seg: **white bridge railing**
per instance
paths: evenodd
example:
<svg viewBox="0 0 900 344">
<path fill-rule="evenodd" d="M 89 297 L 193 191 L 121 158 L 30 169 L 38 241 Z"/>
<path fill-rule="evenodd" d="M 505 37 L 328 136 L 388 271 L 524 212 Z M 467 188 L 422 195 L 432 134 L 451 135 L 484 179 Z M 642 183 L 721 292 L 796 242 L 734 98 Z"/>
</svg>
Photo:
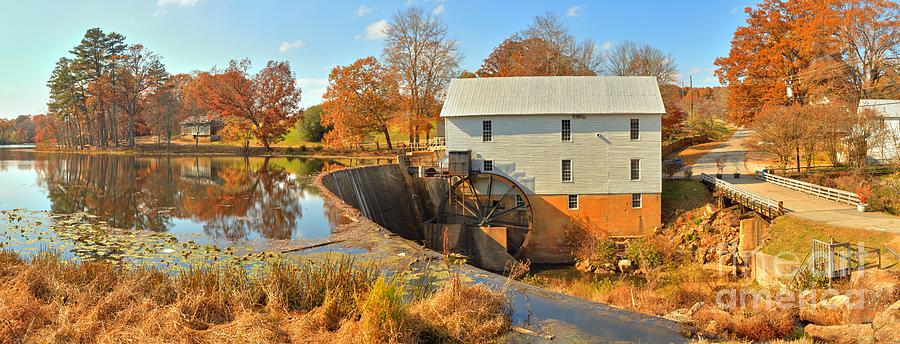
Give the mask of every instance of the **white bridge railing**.
<svg viewBox="0 0 900 344">
<path fill-rule="evenodd" d="M 774 218 L 785 214 L 786 211 L 783 206 L 783 203 L 772 199 L 757 195 L 753 193 L 743 190 L 728 182 L 706 174 L 700 174 L 700 181 L 713 187 L 715 191 L 720 193 L 725 197 L 731 200 L 770 218 Z"/>
<path fill-rule="evenodd" d="M 858 196 L 854 193 L 842 190 L 822 186 L 789 178 L 779 176 L 761 171 L 756 171 L 754 176 L 758 179 L 787 188 L 805 193 L 818 197 L 850 205 L 856 205 L 861 203 Z"/>
<path fill-rule="evenodd" d="M 401 146 L 408 152 L 432 151 L 430 152 L 445 150 L 446 146 L 446 142 L 444 137 L 436 137 L 420 142 L 411 142 L 407 144 L 405 143 Z"/>
</svg>

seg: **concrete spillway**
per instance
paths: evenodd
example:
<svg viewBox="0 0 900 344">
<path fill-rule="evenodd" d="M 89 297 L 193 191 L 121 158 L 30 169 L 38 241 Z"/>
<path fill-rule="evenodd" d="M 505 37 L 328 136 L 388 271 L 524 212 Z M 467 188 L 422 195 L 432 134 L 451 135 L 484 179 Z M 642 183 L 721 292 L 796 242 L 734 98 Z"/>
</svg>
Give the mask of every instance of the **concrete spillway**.
<svg viewBox="0 0 900 344">
<path fill-rule="evenodd" d="M 686 327 L 666 319 L 641 314 L 560 294 L 516 281 L 507 281 L 505 277 L 472 267 L 463 267 L 462 272 L 475 282 L 506 290 L 513 309 L 513 325 L 541 329 L 559 337 L 554 341 L 580 340 L 586 342 L 684 343 L 688 340 L 681 334 L 686 332 Z M 435 205 L 448 189 L 444 180 L 433 178 L 411 178 L 398 165 L 381 165 L 339 170 L 328 173 L 321 177 L 321 184 L 332 194 L 376 224 L 409 240 L 421 242 L 424 233 L 422 223 L 433 215 Z M 510 333 L 509 342 L 549 342 L 545 339 Z"/>
</svg>

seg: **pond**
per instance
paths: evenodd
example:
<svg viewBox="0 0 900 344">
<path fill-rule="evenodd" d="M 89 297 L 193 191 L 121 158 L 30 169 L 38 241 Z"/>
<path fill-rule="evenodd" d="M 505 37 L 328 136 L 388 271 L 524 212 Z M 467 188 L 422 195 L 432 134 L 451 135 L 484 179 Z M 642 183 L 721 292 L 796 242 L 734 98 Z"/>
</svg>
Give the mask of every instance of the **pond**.
<svg viewBox="0 0 900 344">
<path fill-rule="evenodd" d="M 320 171 L 358 165 L 373 164 L 379 161 L 352 159 L 329 160 L 285 157 L 167 156 L 154 157 L 117 154 L 78 154 L 44 153 L 21 147 L 0 147 L 0 209 L 4 210 L 0 225 L 0 235 L 5 235 L 4 246 L 23 252 L 47 249 L 59 250 L 65 256 L 111 255 L 112 259 L 137 255 L 131 249 L 119 247 L 106 247 L 110 240 L 126 246 L 147 246 L 150 240 L 158 246 L 156 251 L 183 254 L 174 247 L 214 250 L 224 247 L 245 247 L 248 252 L 264 250 L 271 247 L 327 237 L 338 226 L 347 221 L 331 203 L 324 199 L 313 183 L 314 176 Z M 92 242 L 88 247 L 78 247 L 79 240 Z M 123 238 L 136 242 L 124 245 Z"/>
</svg>

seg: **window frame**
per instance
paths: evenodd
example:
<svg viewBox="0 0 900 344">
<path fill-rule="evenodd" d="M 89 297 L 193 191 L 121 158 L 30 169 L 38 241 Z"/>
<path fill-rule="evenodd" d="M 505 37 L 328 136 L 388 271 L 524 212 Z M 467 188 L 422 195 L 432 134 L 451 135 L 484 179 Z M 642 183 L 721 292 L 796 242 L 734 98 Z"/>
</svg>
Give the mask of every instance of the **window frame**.
<svg viewBox="0 0 900 344">
<path fill-rule="evenodd" d="M 571 159 L 561 159 L 561 182 L 566 183 L 574 183 L 574 172 L 573 163 Z M 566 172 L 568 171 L 568 179 L 566 179 Z M 566 164 L 568 161 L 568 170 L 566 168 Z"/>
<path fill-rule="evenodd" d="M 493 166 L 494 168 L 493 160 L 483 160 L 482 163 L 482 171 L 485 172 L 492 172 L 494 171 Z"/>
<path fill-rule="evenodd" d="M 561 142 L 571 142 L 574 140 L 572 139 L 571 120 L 569 119 L 562 119 L 561 122 Z"/>
<path fill-rule="evenodd" d="M 567 197 L 567 204 L 568 210 L 578 210 L 580 205 L 580 198 L 578 194 L 568 194 Z M 572 207 L 573 201 L 573 196 L 574 198 L 574 207 Z"/>
<path fill-rule="evenodd" d="M 641 193 L 632 193 L 631 196 L 631 205 L 632 209 L 641 209 L 643 204 L 643 194 Z M 635 206 L 635 202 L 637 202 L 637 206 Z"/>
<path fill-rule="evenodd" d="M 483 120 L 482 123 L 482 142 L 494 142 L 493 127 L 493 125 L 492 120 Z"/>
<path fill-rule="evenodd" d="M 640 130 L 640 119 L 638 118 L 630 118 L 629 125 L 629 137 L 631 141 L 638 141 L 641 139 Z"/>
<path fill-rule="evenodd" d="M 516 193 L 515 203 L 515 207 L 517 208 L 521 207 L 525 207 L 526 205 L 524 198 L 521 195 L 517 194 Z"/>
<path fill-rule="evenodd" d="M 637 158 L 631 158 L 629 161 L 629 180 L 632 181 L 641 181 L 642 179 L 641 166 L 641 160 L 643 159 Z M 635 178 L 635 167 L 634 165 L 636 161 L 637 165 L 636 171 L 637 173 L 637 178 Z"/>
</svg>

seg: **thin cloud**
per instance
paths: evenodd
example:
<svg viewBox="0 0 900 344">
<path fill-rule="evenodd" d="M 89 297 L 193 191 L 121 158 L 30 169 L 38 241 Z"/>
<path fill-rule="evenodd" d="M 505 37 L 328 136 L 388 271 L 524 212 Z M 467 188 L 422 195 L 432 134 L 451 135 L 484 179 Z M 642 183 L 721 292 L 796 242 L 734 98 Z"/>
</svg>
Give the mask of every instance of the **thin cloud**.
<svg viewBox="0 0 900 344">
<path fill-rule="evenodd" d="M 304 46 L 304 45 L 303 41 L 298 39 L 298 40 L 292 42 L 284 41 L 279 46 L 278 50 L 280 53 L 284 53 L 290 50 L 296 49 L 300 48 Z"/>
<path fill-rule="evenodd" d="M 171 6 L 176 7 L 193 7 L 197 5 L 200 0 L 157 0 L 157 10 L 154 14 L 154 16 L 159 16 L 167 13 L 166 8 Z"/>
<path fill-rule="evenodd" d="M 445 8 L 443 4 L 439 4 L 433 9 L 432 14 L 435 15 L 440 15 L 445 12 Z"/>
<path fill-rule="evenodd" d="M 378 40 L 386 37 L 386 31 L 388 24 L 384 18 L 371 24 L 366 27 L 364 35 L 358 35 L 354 37 L 358 40 L 362 39 L 369 40 Z"/>
<path fill-rule="evenodd" d="M 569 17 L 575 17 L 580 16 L 581 12 L 583 8 L 582 6 L 572 5 L 574 6 L 571 6 L 567 9 L 566 14 Z"/>
<path fill-rule="evenodd" d="M 191 7 L 196 6 L 199 2 L 199 0 L 157 0 L 157 6 L 162 7 L 172 6 L 181 7 Z"/>
<path fill-rule="evenodd" d="M 364 4 L 361 4 L 354 12 L 357 17 L 365 16 L 364 15 L 366 14 L 373 11 L 374 9 L 369 7 Z"/>
<path fill-rule="evenodd" d="M 733 8 L 729 11 L 729 15 L 734 15 L 740 12 L 743 8 L 740 6 L 738 6 Z"/>
</svg>

